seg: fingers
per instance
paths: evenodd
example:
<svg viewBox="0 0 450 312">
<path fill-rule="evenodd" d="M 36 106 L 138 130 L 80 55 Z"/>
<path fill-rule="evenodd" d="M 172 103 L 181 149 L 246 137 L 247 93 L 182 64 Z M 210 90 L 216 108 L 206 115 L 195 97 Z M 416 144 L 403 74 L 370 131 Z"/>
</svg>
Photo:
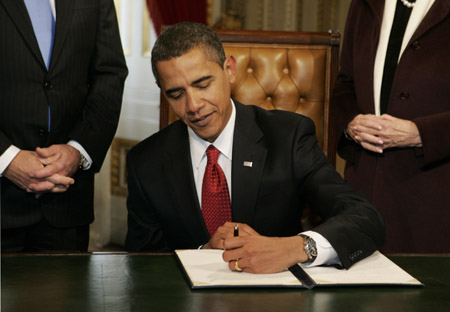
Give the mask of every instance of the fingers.
<svg viewBox="0 0 450 312">
<path fill-rule="evenodd" d="M 38 193 L 48 192 L 55 187 L 55 184 L 45 180 L 44 180 L 40 182 L 34 182 L 28 185 L 27 188 L 27 192 L 31 192 Z"/>
<path fill-rule="evenodd" d="M 58 150 L 57 145 L 52 145 L 52 146 L 45 148 L 36 147 L 36 152 L 40 158 L 48 158 L 52 157 L 58 153 L 57 150 Z"/>
<path fill-rule="evenodd" d="M 236 271 L 236 259 L 238 262 L 238 268 L 242 268 L 244 272 L 259 273 L 271 273 L 283 271 L 290 266 L 296 263 L 305 261 L 309 258 L 303 248 L 303 240 L 300 236 L 296 235 L 291 237 L 284 237 L 280 238 L 276 237 L 252 236 L 234 237 L 225 240 L 224 244 L 225 250 L 222 255 L 223 260 L 227 262 L 230 270 Z"/>
<path fill-rule="evenodd" d="M 36 183 L 32 183 L 28 186 L 27 190 L 28 192 L 43 193 L 47 192 L 58 193 L 65 192 L 70 186 L 74 184 L 74 179 L 61 175 L 55 174 L 40 182 Z"/>
<path fill-rule="evenodd" d="M 359 114 L 361 115 L 358 115 L 350 122 L 348 126 L 349 130 L 351 130 L 356 127 L 360 129 L 360 131 L 378 131 L 382 129 L 382 126 L 377 116 L 370 114 L 365 115 Z"/>
<path fill-rule="evenodd" d="M 252 228 L 248 225 L 247 224 L 239 223 L 239 236 L 259 236 L 259 233 L 257 232 Z"/>
<path fill-rule="evenodd" d="M 31 173 L 40 169 L 43 168 L 43 164 L 39 160 L 35 152 L 25 150 L 21 150 L 11 162 L 8 166 L 3 173 L 4 176 L 18 186 L 23 189 L 27 189 L 27 186 L 32 182 L 36 182 L 30 177 L 30 173 Z"/>
<path fill-rule="evenodd" d="M 257 232 L 252 228 L 248 225 L 243 223 L 235 222 L 227 222 L 222 226 L 228 234 L 229 233 L 234 234 L 234 228 L 237 224 L 239 228 L 239 236 L 254 235 L 259 235 L 259 233 Z M 233 236 L 232 234 L 230 237 Z"/>
<path fill-rule="evenodd" d="M 69 186 L 74 184 L 74 179 L 70 177 L 63 176 L 58 174 L 56 174 L 47 178 L 46 180 L 51 182 L 56 185 L 60 185 Z"/>
<path fill-rule="evenodd" d="M 364 133 L 360 133 L 362 134 L 355 136 L 355 141 L 359 143 L 362 147 L 370 151 L 377 153 L 383 153 L 383 149 L 384 141 L 379 138 L 379 137 L 372 135 Z"/>
<path fill-rule="evenodd" d="M 238 237 L 253 236 L 259 236 L 259 233 L 252 228 L 246 224 L 235 222 L 226 222 L 225 224 L 218 228 L 209 241 L 203 248 L 208 249 L 225 249 L 224 241 L 233 237 L 234 237 L 234 229 L 237 224 L 238 226 Z"/>
<path fill-rule="evenodd" d="M 359 143 L 362 147 L 370 151 L 377 153 L 383 153 L 383 146 L 385 142 L 380 137 L 383 127 L 382 123 L 378 117 L 372 114 L 364 115 L 361 114 L 356 116 L 349 124 L 347 130 L 349 134 L 355 142 Z"/>
<path fill-rule="evenodd" d="M 44 166 L 45 166 L 49 165 L 55 161 L 57 161 L 61 156 L 61 154 L 59 153 L 56 154 L 45 158 L 39 157 L 39 159 Z"/>
<path fill-rule="evenodd" d="M 51 164 L 46 166 L 41 169 L 31 173 L 30 176 L 30 177 L 39 179 L 44 178 L 46 178 L 56 174 L 61 170 L 61 166 L 60 166 L 55 162 Z"/>
<path fill-rule="evenodd" d="M 69 145 L 65 144 L 61 144 L 59 145 L 53 145 L 47 148 L 36 148 L 37 155 L 43 159 L 47 165 L 44 169 L 34 172 L 34 177 L 39 178 L 43 178 L 48 177 L 57 173 L 63 175 L 67 176 L 71 176 L 77 171 L 80 160 L 80 153 L 76 149 Z"/>
<path fill-rule="evenodd" d="M 237 237 L 230 237 L 223 242 L 224 249 L 229 250 L 230 250 L 242 247 L 244 245 L 246 236 L 239 236 Z M 232 253 L 233 255 L 235 254 L 233 253 Z"/>
<path fill-rule="evenodd" d="M 367 143 L 368 142 L 364 142 L 360 143 L 363 148 L 367 150 L 375 153 L 382 154 L 383 152 L 383 148 L 380 147 L 380 146 Z"/>
<path fill-rule="evenodd" d="M 228 266 L 231 271 L 233 271 L 242 272 L 242 271 L 246 272 L 249 271 L 245 269 L 247 269 L 244 265 L 244 260 L 242 259 L 238 260 L 233 260 L 229 262 L 228 261 Z"/>
</svg>

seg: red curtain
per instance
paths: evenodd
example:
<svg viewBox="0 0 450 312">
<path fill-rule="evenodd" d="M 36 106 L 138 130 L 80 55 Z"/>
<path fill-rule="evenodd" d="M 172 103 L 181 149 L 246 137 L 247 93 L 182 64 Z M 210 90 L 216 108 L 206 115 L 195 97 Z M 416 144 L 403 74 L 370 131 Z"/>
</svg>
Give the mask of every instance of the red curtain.
<svg viewBox="0 0 450 312">
<path fill-rule="evenodd" d="M 147 6 L 149 10 L 151 20 L 152 20 L 156 32 L 159 36 L 161 30 L 162 25 L 172 25 L 179 22 L 188 21 L 206 24 L 206 0 L 147 0 Z"/>
</svg>

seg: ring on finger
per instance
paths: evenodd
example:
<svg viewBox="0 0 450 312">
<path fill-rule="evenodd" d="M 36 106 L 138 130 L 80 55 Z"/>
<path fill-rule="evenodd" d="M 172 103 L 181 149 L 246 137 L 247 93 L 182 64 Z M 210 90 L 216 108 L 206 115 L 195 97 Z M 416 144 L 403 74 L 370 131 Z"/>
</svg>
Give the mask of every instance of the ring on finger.
<svg viewBox="0 0 450 312">
<path fill-rule="evenodd" d="M 243 269 L 239 267 L 238 262 L 238 260 L 236 260 L 235 263 L 235 270 L 239 272 L 242 272 L 243 270 Z"/>
</svg>

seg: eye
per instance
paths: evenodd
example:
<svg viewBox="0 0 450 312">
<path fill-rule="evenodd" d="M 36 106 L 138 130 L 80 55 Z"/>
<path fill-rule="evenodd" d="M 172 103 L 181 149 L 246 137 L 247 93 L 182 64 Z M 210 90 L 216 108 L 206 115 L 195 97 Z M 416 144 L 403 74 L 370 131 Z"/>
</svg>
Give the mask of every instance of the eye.
<svg viewBox="0 0 450 312">
<path fill-rule="evenodd" d="M 176 91 L 178 92 L 174 92 L 169 94 L 168 95 L 169 98 L 177 100 L 177 99 L 181 98 L 184 93 L 183 91 Z"/>
<path fill-rule="evenodd" d="M 202 89 L 206 89 L 208 86 L 209 88 L 210 82 L 206 82 L 206 83 L 199 84 L 198 83 L 197 88 Z"/>
</svg>

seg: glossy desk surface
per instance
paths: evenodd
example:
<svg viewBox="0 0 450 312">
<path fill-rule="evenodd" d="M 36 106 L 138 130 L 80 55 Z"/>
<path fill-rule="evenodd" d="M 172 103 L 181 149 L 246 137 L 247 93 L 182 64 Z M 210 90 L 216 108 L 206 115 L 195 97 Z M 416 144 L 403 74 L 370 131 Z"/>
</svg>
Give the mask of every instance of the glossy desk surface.
<svg viewBox="0 0 450 312">
<path fill-rule="evenodd" d="M 262 311 L 407 311 L 450 311 L 450 256 L 390 256 L 391 259 L 423 283 L 425 287 L 380 287 L 382 286 L 316 288 L 312 290 L 268 288 L 238 289 L 213 289 L 191 290 L 174 256 L 169 254 L 164 255 L 148 254 L 81 254 L 79 255 L 3 255 L 1 259 L 1 311 L 23 311 L 27 312 L 42 311 L 202 311 L 218 312 L 223 311 L 239 312 Z"/>
</svg>

